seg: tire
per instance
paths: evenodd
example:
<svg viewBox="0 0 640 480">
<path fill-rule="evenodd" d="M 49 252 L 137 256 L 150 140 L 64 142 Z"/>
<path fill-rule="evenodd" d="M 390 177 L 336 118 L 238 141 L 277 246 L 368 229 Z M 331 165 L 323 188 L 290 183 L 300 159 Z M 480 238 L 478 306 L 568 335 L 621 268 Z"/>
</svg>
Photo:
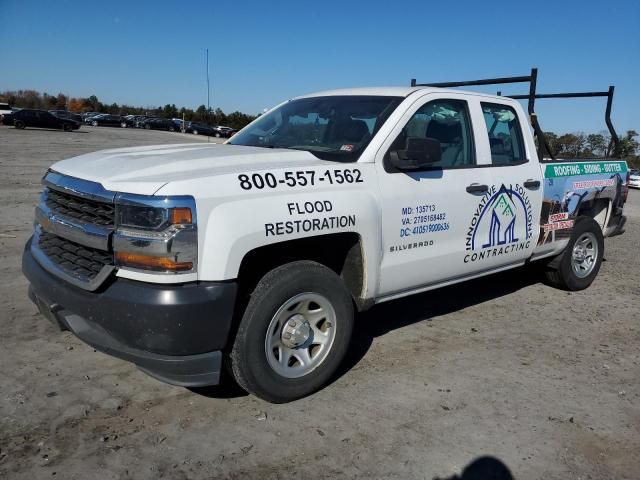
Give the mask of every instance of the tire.
<svg viewBox="0 0 640 480">
<path fill-rule="evenodd" d="M 123 122 L 120 124 L 121 128 L 127 128 L 127 126 L 126 122 Z"/>
<path fill-rule="evenodd" d="M 271 270 L 259 282 L 251 294 L 237 331 L 230 355 L 231 371 L 237 382 L 243 389 L 269 402 L 283 403 L 309 395 L 324 386 L 334 374 L 347 352 L 353 327 L 353 306 L 351 297 L 340 277 L 331 270 L 320 264 L 309 261 L 296 261 Z"/>
<path fill-rule="evenodd" d="M 555 287 L 571 291 L 577 291 L 585 289 L 591 285 L 598 273 L 601 265 L 604 251 L 604 238 L 599 224 L 590 217 L 578 217 L 575 222 L 574 227 L 569 243 L 563 253 L 550 262 L 545 273 L 547 281 Z"/>
<path fill-rule="evenodd" d="M 151 126 L 147 124 L 147 125 L 144 126 L 145 129 L 150 130 L 151 128 Z"/>
<path fill-rule="evenodd" d="M 97 121 L 93 121 L 91 122 L 92 126 L 93 126 L 95 127 L 99 125 Z"/>
<path fill-rule="evenodd" d="M 175 132 L 175 128 L 173 127 L 169 127 L 169 131 L 171 132 Z"/>
<path fill-rule="evenodd" d="M 71 132 L 72 130 L 72 126 L 70 124 L 64 123 L 63 126 L 63 130 L 66 132 Z"/>
<path fill-rule="evenodd" d="M 215 135 L 216 138 L 220 138 L 221 136 L 222 135 L 218 132 L 216 132 Z"/>
<path fill-rule="evenodd" d="M 198 135 L 199 134 L 198 130 L 193 130 L 193 132 L 191 132 L 195 135 Z"/>
<path fill-rule="evenodd" d="M 24 122 L 20 120 L 15 120 L 14 123 L 15 128 L 18 129 L 25 129 L 26 126 Z"/>
</svg>

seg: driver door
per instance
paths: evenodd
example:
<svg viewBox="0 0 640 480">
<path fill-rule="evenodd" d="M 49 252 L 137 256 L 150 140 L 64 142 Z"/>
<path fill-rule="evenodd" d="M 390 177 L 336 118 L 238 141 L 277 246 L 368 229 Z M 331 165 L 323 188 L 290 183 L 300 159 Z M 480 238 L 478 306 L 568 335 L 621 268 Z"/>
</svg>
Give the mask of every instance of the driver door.
<svg viewBox="0 0 640 480">
<path fill-rule="evenodd" d="M 445 95 L 429 93 L 410 107 L 379 150 L 376 159 L 382 199 L 383 249 L 379 295 L 385 296 L 457 279 L 483 269 L 482 263 L 465 262 L 470 221 L 481 197 L 487 192 L 483 188 L 490 184 L 489 169 L 483 168 L 476 151 L 474 138 L 478 137 L 477 126 L 485 128 L 478 106 L 470 104 L 462 95 L 450 94 Z M 403 146 L 411 144 L 411 138 L 436 140 L 440 144 L 441 154 L 438 161 L 414 170 L 408 170 L 394 167 L 393 155 L 401 159 L 407 156 Z"/>
</svg>

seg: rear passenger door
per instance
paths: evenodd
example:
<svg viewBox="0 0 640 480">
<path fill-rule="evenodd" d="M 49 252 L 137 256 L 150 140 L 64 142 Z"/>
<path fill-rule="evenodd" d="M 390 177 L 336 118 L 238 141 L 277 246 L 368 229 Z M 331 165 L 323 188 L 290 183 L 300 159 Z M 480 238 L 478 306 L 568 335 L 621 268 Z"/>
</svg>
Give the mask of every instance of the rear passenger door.
<svg viewBox="0 0 640 480">
<path fill-rule="evenodd" d="M 483 265 L 487 270 L 521 263 L 531 256 L 539 235 L 539 215 L 541 210 L 542 194 L 541 173 L 533 140 L 529 132 L 523 132 L 522 127 L 529 128 L 523 109 L 514 102 L 493 98 L 474 100 L 482 113 L 483 121 L 482 133 L 477 138 L 478 155 L 483 164 L 489 164 L 489 189 L 479 200 L 469 224 L 467 263 L 471 265 Z"/>
</svg>

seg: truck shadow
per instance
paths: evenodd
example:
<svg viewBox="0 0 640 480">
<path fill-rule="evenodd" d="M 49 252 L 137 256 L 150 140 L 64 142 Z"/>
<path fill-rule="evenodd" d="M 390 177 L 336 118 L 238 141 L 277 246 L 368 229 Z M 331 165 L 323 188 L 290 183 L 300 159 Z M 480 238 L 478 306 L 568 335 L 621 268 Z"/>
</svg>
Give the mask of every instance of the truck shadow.
<svg viewBox="0 0 640 480">
<path fill-rule="evenodd" d="M 540 282 L 542 277 L 539 267 L 532 265 L 507 271 L 399 299 L 383 303 L 357 315 L 351 343 L 347 355 L 333 381 L 345 374 L 359 363 L 367 353 L 375 338 L 386 334 L 391 331 L 424 321 L 432 321 L 433 317 L 438 317 L 495 299 Z"/>
</svg>

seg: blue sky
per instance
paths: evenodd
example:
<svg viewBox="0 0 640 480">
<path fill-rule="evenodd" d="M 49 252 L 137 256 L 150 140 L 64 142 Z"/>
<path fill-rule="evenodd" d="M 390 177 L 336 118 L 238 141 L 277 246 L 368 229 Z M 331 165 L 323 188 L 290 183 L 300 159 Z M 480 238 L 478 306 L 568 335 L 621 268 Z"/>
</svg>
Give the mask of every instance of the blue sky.
<svg viewBox="0 0 640 480">
<path fill-rule="evenodd" d="M 489 2 L 456 0 L 445 2 L 411 1 L 240 1 L 157 1 L 0 0 L 0 89 L 31 89 L 74 96 L 96 95 L 103 101 L 149 106 L 172 104 L 191 107 L 206 103 L 205 47 L 210 51 L 212 107 L 254 113 L 298 94 L 339 87 L 407 84 L 411 78 L 429 82 L 527 74 L 532 66 L 539 67 L 539 92 L 605 90 L 611 84 L 617 86 L 612 119 L 618 131 L 640 128 L 640 2 L 628 0 L 618 1 Z M 537 109 L 544 130 L 593 132 L 604 129 L 604 99 L 539 102 Z M 525 85 L 502 87 L 503 93 L 524 93 Z"/>
</svg>

